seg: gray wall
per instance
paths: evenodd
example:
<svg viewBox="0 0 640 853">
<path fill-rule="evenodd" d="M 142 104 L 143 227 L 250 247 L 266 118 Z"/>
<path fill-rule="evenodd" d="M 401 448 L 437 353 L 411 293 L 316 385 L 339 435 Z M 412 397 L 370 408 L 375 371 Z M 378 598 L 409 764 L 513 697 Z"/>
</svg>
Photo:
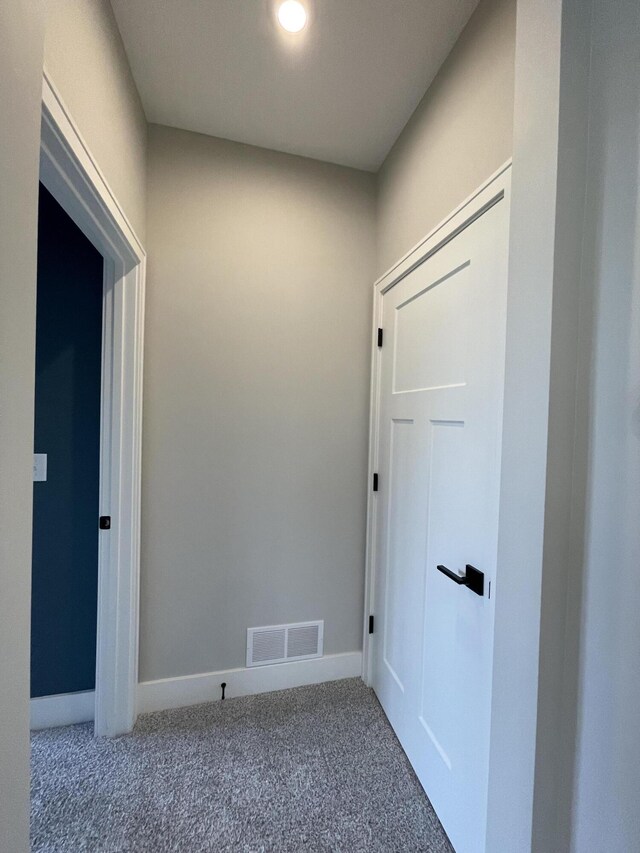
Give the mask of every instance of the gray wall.
<svg viewBox="0 0 640 853">
<path fill-rule="evenodd" d="M 0 285 L 0 758 L 0 850 L 21 853 L 28 850 L 29 778 L 29 745 L 28 732 L 32 477 L 38 184 L 41 83 L 44 25 L 38 4 L 28 0 L 4 0 L 0 5 L 0 32 L 3 38 L 0 53 L 0 113 L 3 127 L 0 136 Z"/>
<path fill-rule="evenodd" d="M 361 648 L 363 587 L 370 320 L 375 243 L 375 185 L 371 174 L 153 125 L 149 144 L 148 241 L 149 258 L 145 355 L 140 678 L 144 680 L 243 666 L 247 626 L 324 618 L 326 654 Z"/>
<path fill-rule="evenodd" d="M 536 266 L 540 250 L 536 242 L 537 233 L 551 225 L 552 231 L 546 238 L 552 257 L 552 311 L 549 361 L 545 368 L 549 381 L 547 451 L 544 518 L 544 540 L 540 604 L 537 721 L 532 849 L 538 853 L 569 850 L 575 725 L 565 709 L 576 705 L 576 671 L 573 646 L 579 641 L 574 617 L 580 606 L 581 528 L 584 516 L 583 449 L 577 437 L 585 420 L 579 386 L 579 333 L 584 291 L 581 269 L 587 159 L 589 42 L 589 18 L 582 0 L 565 0 L 561 3 L 547 3 L 530 34 L 536 42 L 524 61 L 516 62 L 526 83 L 516 74 L 516 141 L 514 173 L 523 171 L 522 150 L 526 158 L 539 157 L 542 149 L 537 133 L 555 133 L 556 145 L 546 154 L 547 171 L 554 174 L 554 203 L 539 221 L 535 215 L 535 193 L 543 181 L 544 170 L 527 168 L 534 184 L 523 196 L 522 243 L 514 249 L 534 278 L 534 290 L 542 293 L 544 280 Z M 531 111 L 522 107 L 522 90 L 528 87 L 539 96 L 544 69 L 555 69 L 540 115 L 533 122 Z M 556 58 L 540 62 L 540 35 L 542 31 Z M 535 326 L 537 340 L 541 337 L 539 325 L 530 311 L 523 337 Z M 518 25 L 521 29 L 524 0 L 520 0 Z M 560 26 L 552 31 L 549 22 L 552 15 Z M 535 0 L 530 0 L 530 10 L 539 8 Z M 527 385 L 524 394 L 532 395 Z"/>
<path fill-rule="evenodd" d="M 132 77 L 110 3 L 106 0 L 57 0 L 49 4 L 45 45 L 45 67 L 74 119 L 89 149 L 99 165 L 110 187 L 137 234 L 144 244 L 146 224 L 145 202 L 146 192 L 146 143 L 147 125 L 139 96 Z"/>
<path fill-rule="evenodd" d="M 640 832 L 637 793 L 640 788 L 640 741 L 636 733 L 640 695 L 637 653 L 640 643 L 638 566 L 640 562 L 640 197 L 640 8 L 635 0 L 595 0 L 586 7 L 582 0 L 563 0 L 560 87 L 554 87 L 560 99 L 557 154 L 551 167 L 557 168 L 547 481 L 540 651 L 533 851 L 625 852 L 637 849 Z M 529 199 L 527 244 L 517 254 L 529 251 L 538 231 L 533 197 Z M 534 83 L 538 68 L 539 47 L 524 73 Z M 541 10 L 537 0 L 519 0 L 519 30 L 524 8 Z M 544 126 L 527 114 L 524 119 L 531 129 Z M 549 108 L 545 116 L 550 127 L 558 118 Z M 552 36 L 539 21 L 538 32 Z M 516 84 L 516 115 L 519 107 L 519 88 Z M 528 153 L 540 150 L 531 142 Z"/>
<path fill-rule="evenodd" d="M 572 631 L 582 628 L 579 689 L 578 728 L 573 853 L 592 850 L 622 853 L 639 849 L 640 813 L 637 800 L 640 787 L 640 739 L 637 732 L 640 709 L 640 682 L 638 660 L 640 645 L 640 246 L 640 6 L 636 0 L 594 0 L 592 27 L 588 174 L 583 264 L 583 372 L 587 378 L 585 414 L 581 421 L 581 441 L 586 451 L 587 491 L 584 549 L 584 609 Z"/>
<path fill-rule="evenodd" d="M 515 20 L 516 0 L 481 0 L 464 31 L 385 161 L 378 177 L 377 273 L 381 274 L 408 251 L 512 155 Z"/>
</svg>

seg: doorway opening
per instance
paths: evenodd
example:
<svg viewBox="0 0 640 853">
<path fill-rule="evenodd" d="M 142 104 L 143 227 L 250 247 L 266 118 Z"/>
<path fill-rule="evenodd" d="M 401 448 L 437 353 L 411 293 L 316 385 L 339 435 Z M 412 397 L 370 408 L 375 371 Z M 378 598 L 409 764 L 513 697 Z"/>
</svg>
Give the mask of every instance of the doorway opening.
<svg viewBox="0 0 640 853">
<path fill-rule="evenodd" d="M 95 735 L 114 736 L 131 731 L 135 722 L 138 663 L 142 362 L 146 253 L 88 148 L 64 102 L 45 72 L 43 80 L 40 179 L 53 204 L 57 204 L 93 249 L 96 266 L 102 261 L 101 280 L 91 326 L 101 328 L 99 375 L 100 393 L 97 428 L 95 398 L 92 418 L 83 423 L 83 441 L 98 442 L 98 481 L 82 500 L 84 516 L 78 526 L 86 524 L 87 554 L 93 547 L 97 562 L 97 573 L 82 612 L 86 629 L 91 609 L 95 608 L 95 640 L 85 638 L 81 656 L 74 646 L 81 633 L 72 631 L 61 654 L 76 655 L 73 679 L 46 682 L 52 665 L 42 656 L 41 639 L 34 644 L 34 692 L 46 691 L 48 698 L 32 698 L 32 726 L 40 728 L 78 721 L 77 715 L 94 720 Z M 35 605 L 41 620 L 47 597 L 62 598 L 61 589 L 51 591 L 51 580 L 37 584 Z M 60 684 L 74 686 L 72 693 L 48 694 Z M 94 665 L 95 691 L 77 689 L 91 684 L 91 661 Z M 55 519 L 49 523 L 48 536 L 56 535 Z M 47 453 L 47 447 L 35 447 L 36 452 Z M 57 663 L 58 675 L 65 667 Z"/>
<path fill-rule="evenodd" d="M 103 296 L 103 258 L 41 183 L 39 195 L 34 450 L 31 647 L 31 698 L 45 700 L 33 703 L 33 724 L 45 724 L 47 707 L 52 718 L 63 723 L 83 722 L 94 719 L 98 577 L 98 539 Z"/>
</svg>

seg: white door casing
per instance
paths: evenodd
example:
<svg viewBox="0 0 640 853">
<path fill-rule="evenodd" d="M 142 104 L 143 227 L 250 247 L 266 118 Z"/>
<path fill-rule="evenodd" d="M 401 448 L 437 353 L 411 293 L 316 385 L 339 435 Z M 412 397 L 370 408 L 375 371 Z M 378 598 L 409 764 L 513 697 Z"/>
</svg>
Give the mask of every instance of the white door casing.
<svg viewBox="0 0 640 853">
<path fill-rule="evenodd" d="M 387 276 L 386 286 L 380 289 L 377 308 L 384 337 L 374 381 L 372 436 L 379 486 L 373 514 L 370 507 L 368 605 L 375 618 L 375 632 L 365 647 L 367 675 L 458 853 L 485 851 L 493 653 L 493 610 L 495 598 L 505 347 L 509 208 L 509 171 L 483 189 L 442 231 L 438 241 L 399 277 Z M 481 597 L 437 570 L 439 563 L 462 575 L 468 563 L 484 572 L 485 591 Z"/>
<path fill-rule="evenodd" d="M 95 734 L 114 737 L 132 730 L 137 714 L 139 587 L 141 442 L 143 343 L 146 253 L 88 148 L 68 110 L 45 69 L 43 80 L 40 180 L 104 258 L 104 277 L 100 477 L 100 515 L 111 516 L 111 530 L 99 530 L 97 639 L 95 705 Z"/>
</svg>

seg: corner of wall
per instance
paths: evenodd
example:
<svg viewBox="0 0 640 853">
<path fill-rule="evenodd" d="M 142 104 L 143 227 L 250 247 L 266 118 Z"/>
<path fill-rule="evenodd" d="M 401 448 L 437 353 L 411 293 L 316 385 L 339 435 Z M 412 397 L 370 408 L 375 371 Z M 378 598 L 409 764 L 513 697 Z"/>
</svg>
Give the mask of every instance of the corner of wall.
<svg viewBox="0 0 640 853">
<path fill-rule="evenodd" d="M 588 144 L 590 16 L 579 2 L 564 0 L 559 115 L 558 173 L 555 236 L 555 254 L 545 531 L 543 566 L 535 792 L 534 797 L 533 851 L 569 850 L 576 743 L 576 725 L 581 611 L 587 451 L 585 440 L 589 414 L 585 394 L 589 370 L 588 290 L 582 276 L 582 260 L 586 197 Z"/>
<path fill-rule="evenodd" d="M 45 66 L 49 76 L 61 96 L 118 201 L 144 245 L 146 237 L 146 197 L 147 121 L 111 5 L 107 0 L 57 0 L 48 10 L 45 41 Z"/>
<path fill-rule="evenodd" d="M 508 160 L 512 153 L 516 0 L 481 0 L 438 73 L 384 161 L 377 175 L 377 274 L 381 275 Z"/>
</svg>

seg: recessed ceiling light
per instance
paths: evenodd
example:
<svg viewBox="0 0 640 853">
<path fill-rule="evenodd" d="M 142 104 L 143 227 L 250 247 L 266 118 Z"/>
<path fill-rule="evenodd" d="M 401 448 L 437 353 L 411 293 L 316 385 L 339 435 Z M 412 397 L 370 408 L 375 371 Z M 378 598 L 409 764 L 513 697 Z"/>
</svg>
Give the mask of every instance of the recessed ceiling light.
<svg viewBox="0 0 640 853">
<path fill-rule="evenodd" d="M 279 23 L 287 32 L 294 33 L 300 32 L 305 26 L 307 19 L 307 14 L 305 8 L 299 0 L 285 0 L 280 5 L 278 9 L 277 15 Z"/>
</svg>

